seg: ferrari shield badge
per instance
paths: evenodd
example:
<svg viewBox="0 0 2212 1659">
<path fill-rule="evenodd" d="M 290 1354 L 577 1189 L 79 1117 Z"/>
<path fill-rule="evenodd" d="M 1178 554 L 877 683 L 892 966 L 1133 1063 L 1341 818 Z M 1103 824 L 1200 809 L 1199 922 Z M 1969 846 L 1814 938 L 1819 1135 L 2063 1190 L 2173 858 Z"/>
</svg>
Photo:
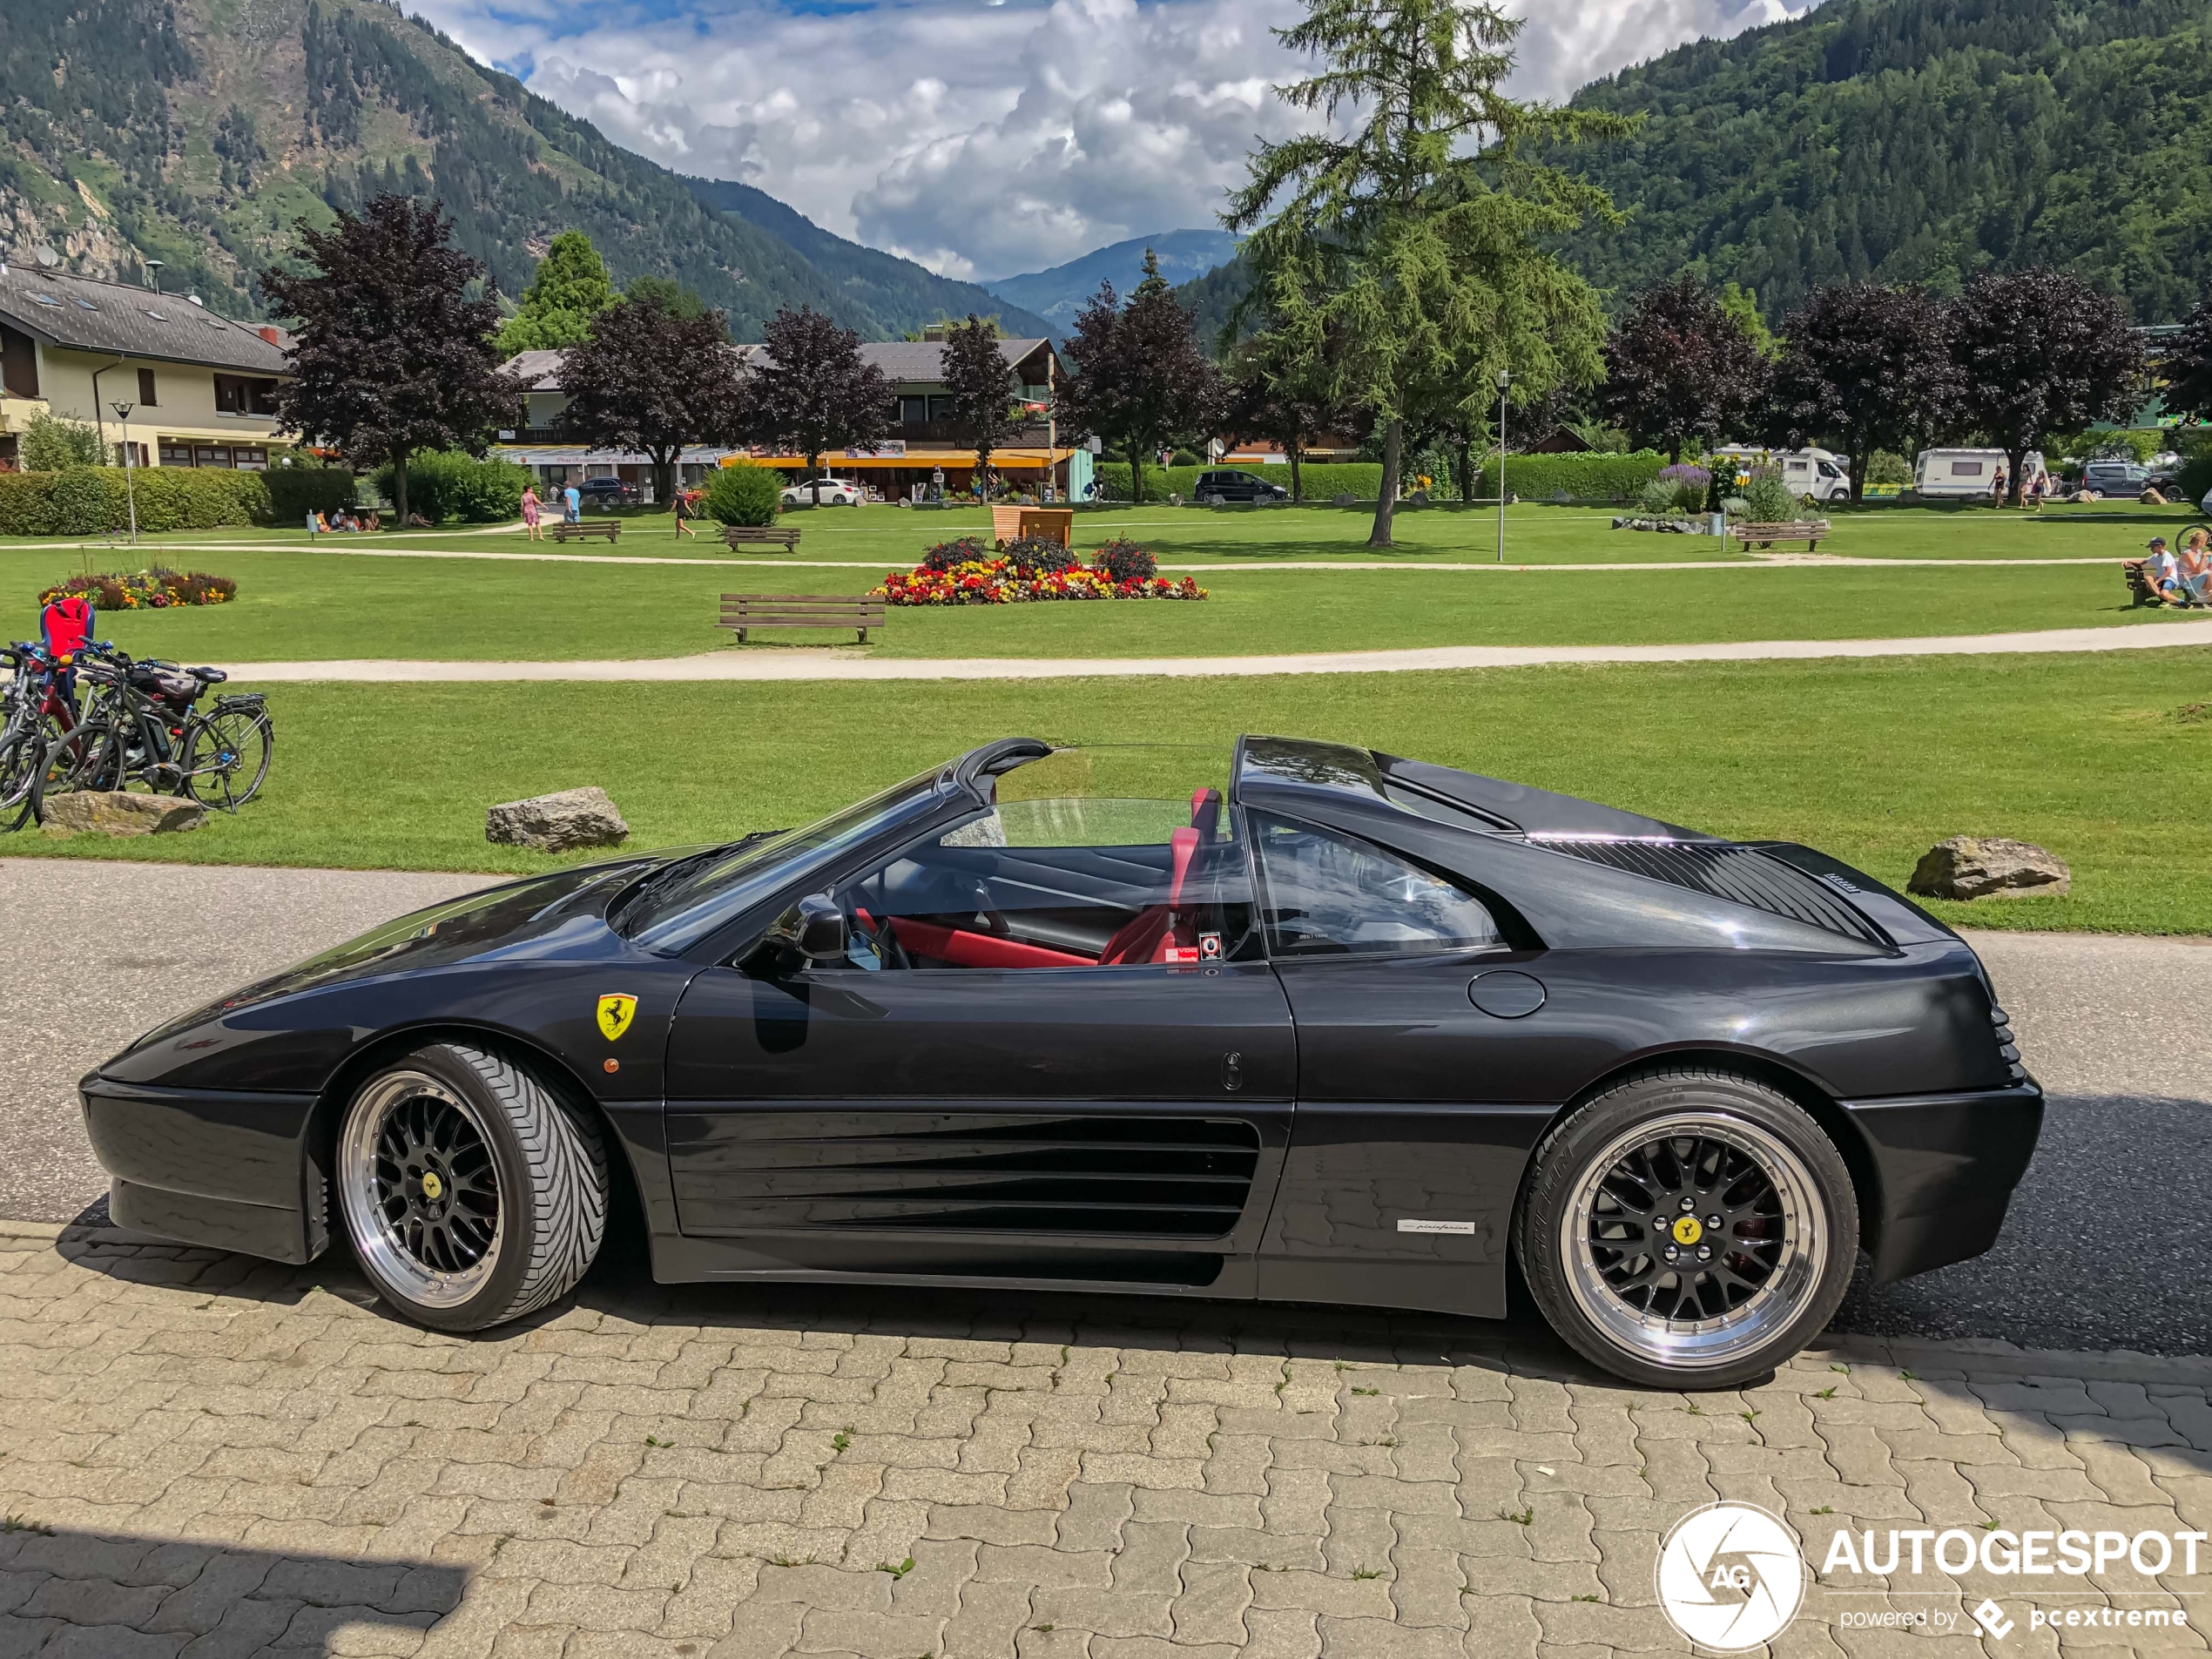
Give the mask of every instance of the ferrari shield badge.
<svg viewBox="0 0 2212 1659">
<path fill-rule="evenodd" d="M 633 1020 L 637 1004 L 636 995 L 625 994 L 608 994 L 598 997 L 597 1008 L 597 1022 L 606 1038 L 611 1042 L 620 1038 L 628 1029 Z"/>
</svg>

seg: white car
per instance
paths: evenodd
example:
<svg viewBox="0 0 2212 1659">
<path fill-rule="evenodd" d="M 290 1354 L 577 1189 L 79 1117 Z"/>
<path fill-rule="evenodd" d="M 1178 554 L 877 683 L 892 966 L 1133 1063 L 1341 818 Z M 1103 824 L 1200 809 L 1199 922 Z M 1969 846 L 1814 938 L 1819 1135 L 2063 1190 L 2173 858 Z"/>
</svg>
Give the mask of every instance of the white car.
<svg viewBox="0 0 2212 1659">
<path fill-rule="evenodd" d="M 785 506 L 812 505 L 818 500 L 821 505 L 858 506 L 866 500 L 865 487 L 855 481 L 826 477 L 817 481 L 802 482 L 786 488 L 780 494 Z"/>
</svg>

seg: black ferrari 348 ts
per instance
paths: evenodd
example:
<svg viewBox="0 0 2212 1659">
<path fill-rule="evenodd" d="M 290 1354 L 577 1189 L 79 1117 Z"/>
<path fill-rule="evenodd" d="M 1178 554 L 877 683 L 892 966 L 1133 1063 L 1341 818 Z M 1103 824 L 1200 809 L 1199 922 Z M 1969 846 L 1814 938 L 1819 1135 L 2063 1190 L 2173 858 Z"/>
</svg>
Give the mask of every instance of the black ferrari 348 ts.
<svg viewBox="0 0 2212 1659">
<path fill-rule="evenodd" d="M 84 1108 L 121 1226 L 297 1263 L 316 1258 L 341 1229 L 382 1296 L 422 1324 L 465 1332 L 516 1318 L 568 1292 L 600 1249 L 616 1183 L 632 1185 L 658 1280 L 839 1279 L 1316 1300 L 1499 1316 L 1514 1266 L 1559 1334 L 1600 1366 L 1653 1385 L 1726 1386 L 1772 1368 L 1823 1329 L 1864 1249 L 1880 1279 L 1934 1268 L 1987 1249 L 2035 1144 L 2042 1109 L 1979 961 L 1953 933 L 1882 885 L 1802 846 L 1734 842 L 1561 795 L 1339 744 L 1250 736 L 1227 754 L 1169 745 L 1065 749 L 1018 738 L 994 742 L 803 829 L 568 869 L 423 910 L 158 1028 L 83 1080 Z"/>
</svg>

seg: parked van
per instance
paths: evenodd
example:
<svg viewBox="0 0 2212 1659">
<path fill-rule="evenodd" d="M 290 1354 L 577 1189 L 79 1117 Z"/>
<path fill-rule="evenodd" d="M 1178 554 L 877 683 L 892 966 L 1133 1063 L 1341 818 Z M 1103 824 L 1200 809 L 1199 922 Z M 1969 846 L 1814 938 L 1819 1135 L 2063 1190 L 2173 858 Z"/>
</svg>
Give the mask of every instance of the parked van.
<svg viewBox="0 0 2212 1659">
<path fill-rule="evenodd" d="M 1933 448 L 1921 451 L 1917 458 L 1914 489 L 1919 496 L 1929 499 L 1989 498 L 1998 473 L 2008 467 L 2006 452 L 1993 448 Z M 2022 475 L 2032 478 L 2044 469 L 2044 458 L 2040 451 L 2028 451 L 2023 459 Z M 2010 478 L 2008 488 L 2016 492 L 2020 480 Z"/>
<path fill-rule="evenodd" d="M 1734 461 L 1741 472 L 1762 466 L 1779 469 L 1784 482 L 1796 495 L 1819 502 L 1847 499 L 1850 492 L 1849 457 L 1817 448 L 1787 450 L 1773 450 L 1742 445 L 1730 445 L 1713 449 L 1709 458 L 1715 466 Z"/>
</svg>

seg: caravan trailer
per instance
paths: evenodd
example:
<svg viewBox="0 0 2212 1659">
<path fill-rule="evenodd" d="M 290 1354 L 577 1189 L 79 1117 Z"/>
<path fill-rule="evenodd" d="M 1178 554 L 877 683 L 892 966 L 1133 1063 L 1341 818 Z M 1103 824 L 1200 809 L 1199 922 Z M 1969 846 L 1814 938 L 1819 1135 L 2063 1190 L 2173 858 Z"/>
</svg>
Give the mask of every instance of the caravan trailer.
<svg viewBox="0 0 2212 1659">
<path fill-rule="evenodd" d="M 1923 499 L 1967 499 L 1989 497 L 1998 473 L 2007 467 L 2008 458 L 2005 450 L 1992 448 L 1934 448 L 1920 451 L 1916 462 L 1914 489 Z M 2028 451 L 2023 458 L 2022 475 L 2031 478 L 2044 470 L 2044 458 L 2040 451 Z M 2010 488 L 2017 489 L 2019 480 L 2010 480 Z"/>
<path fill-rule="evenodd" d="M 1757 467 L 1778 468 L 1784 482 L 1795 495 L 1818 502 L 1847 499 L 1850 493 L 1849 457 L 1816 447 L 1792 450 L 1767 449 L 1741 445 L 1728 445 L 1711 450 L 1708 462 L 1716 466 L 1733 461 L 1742 475 Z"/>
</svg>

